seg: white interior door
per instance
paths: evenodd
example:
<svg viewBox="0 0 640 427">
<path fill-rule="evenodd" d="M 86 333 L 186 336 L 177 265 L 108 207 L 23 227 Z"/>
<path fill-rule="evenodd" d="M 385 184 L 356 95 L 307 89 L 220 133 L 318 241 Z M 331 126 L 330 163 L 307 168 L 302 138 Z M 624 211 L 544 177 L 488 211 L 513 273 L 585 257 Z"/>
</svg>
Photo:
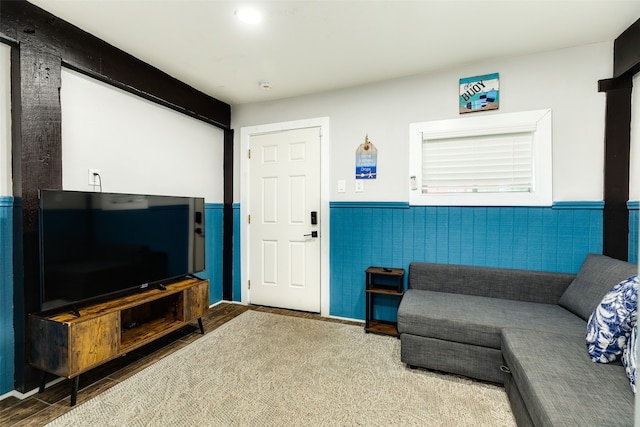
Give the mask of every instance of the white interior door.
<svg viewBox="0 0 640 427">
<path fill-rule="evenodd" d="M 313 127 L 251 136 L 249 143 L 250 152 L 249 207 L 250 222 L 249 229 L 249 303 L 314 312 L 320 312 L 320 268 L 321 252 L 319 235 L 321 198 L 320 191 L 320 127 Z"/>
</svg>

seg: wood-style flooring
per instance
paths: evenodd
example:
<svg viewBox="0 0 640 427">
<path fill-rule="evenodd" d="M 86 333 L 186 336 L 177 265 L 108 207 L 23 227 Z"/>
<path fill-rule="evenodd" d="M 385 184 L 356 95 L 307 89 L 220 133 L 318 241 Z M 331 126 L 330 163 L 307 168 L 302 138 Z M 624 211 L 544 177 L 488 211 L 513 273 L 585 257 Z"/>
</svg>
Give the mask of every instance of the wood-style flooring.
<svg viewBox="0 0 640 427">
<path fill-rule="evenodd" d="M 77 401 L 78 405 L 99 394 L 166 356 L 196 340 L 202 336 L 196 323 L 185 327 L 148 345 L 81 375 Z M 17 426 L 42 426 L 70 410 L 70 380 L 64 380 L 47 388 L 43 393 L 37 393 L 23 400 L 13 397 L 9 397 L 0 401 L 0 427 Z M 230 303 L 220 303 L 210 309 L 208 315 L 202 319 L 206 333 L 210 332 L 247 310 L 254 310 L 329 321 L 362 325 L 361 323 L 343 321 L 319 316 L 315 314 L 256 306 L 248 306 Z"/>
</svg>

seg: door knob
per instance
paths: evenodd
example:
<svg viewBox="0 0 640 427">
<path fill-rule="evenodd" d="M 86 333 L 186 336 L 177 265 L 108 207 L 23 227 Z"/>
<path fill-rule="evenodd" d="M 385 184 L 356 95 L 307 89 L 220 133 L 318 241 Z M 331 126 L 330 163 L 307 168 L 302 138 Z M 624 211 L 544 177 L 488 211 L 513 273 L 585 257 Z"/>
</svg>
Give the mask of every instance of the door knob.
<svg viewBox="0 0 640 427">
<path fill-rule="evenodd" d="M 318 236 L 318 231 L 313 231 L 309 234 L 305 234 L 304 237 L 308 237 L 317 238 Z"/>
</svg>

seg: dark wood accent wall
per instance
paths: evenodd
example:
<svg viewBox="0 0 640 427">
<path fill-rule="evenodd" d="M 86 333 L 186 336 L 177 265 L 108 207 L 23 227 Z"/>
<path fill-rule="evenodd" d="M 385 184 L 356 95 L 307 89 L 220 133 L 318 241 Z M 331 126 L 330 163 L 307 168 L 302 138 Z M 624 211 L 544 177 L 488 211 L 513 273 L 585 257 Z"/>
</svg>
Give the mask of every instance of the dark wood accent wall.
<svg viewBox="0 0 640 427">
<path fill-rule="evenodd" d="M 0 42 L 12 45 L 12 84 L 13 194 L 15 199 L 14 220 L 14 263 L 15 389 L 24 392 L 37 386 L 39 374 L 28 365 L 27 314 L 38 309 L 39 303 L 38 220 L 37 208 L 39 188 L 59 189 L 62 185 L 62 168 L 61 109 L 59 96 L 61 68 L 65 66 L 187 115 L 229 131 L 231 106 L 197 90 L 142 61 L 23 0 L 8 1 L 2 0 L 0 4 Z M 225 180 L 232 179 L 232 166 L 229 172 L 225 171 Z M 231 289 L 232 283 L 225 283 L 226 288 Z M 224 220 L 232 221 L 232 215 Z M 234 163 L 225 161 L 225 165 Z"/>
<path fill-rule="evenodd" d="M 603 253 L 611 257 L 624 260 L 628 260 L 629 218 L 627 203 L 629 196 L 630 134 L 632 111 L 631 101 L 633 82 L 633 76 L 640 71 L 640 18 L 620 35 L 614 42 L 614 63 L 613 78 L 599 81 L 599 92 L 606 92 L 605 140 L 604 201 L 603 238 Z"/>
</svg>

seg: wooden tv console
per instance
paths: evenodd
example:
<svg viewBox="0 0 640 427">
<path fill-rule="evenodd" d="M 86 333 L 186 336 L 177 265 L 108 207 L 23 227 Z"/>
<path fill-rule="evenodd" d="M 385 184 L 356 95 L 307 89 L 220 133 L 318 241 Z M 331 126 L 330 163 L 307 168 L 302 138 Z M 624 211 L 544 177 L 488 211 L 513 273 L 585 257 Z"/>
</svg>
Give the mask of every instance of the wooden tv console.
<svg viewBox="0 0 640 427">
<path fill-rule="evenodd" d="M 189 322 L 197 320 L 202 334 L 204 334 L 202 319 L 209 309 L 209 281 L 192 278 L 189 278 L 166 285 L 166 289 L 154 288 L 78 308 L 80 316 L 68 310 L 51 314 L 43 313 L 30 314 L 31 342 L 31 364 L 43 372 L 40 387 L 40 392 L 44 391 L 47 373 L 72 379 L 71 406 L 75 405 L 80 374 L 106 362 L 114 359 L 184 326 Z"/>
</svg>

